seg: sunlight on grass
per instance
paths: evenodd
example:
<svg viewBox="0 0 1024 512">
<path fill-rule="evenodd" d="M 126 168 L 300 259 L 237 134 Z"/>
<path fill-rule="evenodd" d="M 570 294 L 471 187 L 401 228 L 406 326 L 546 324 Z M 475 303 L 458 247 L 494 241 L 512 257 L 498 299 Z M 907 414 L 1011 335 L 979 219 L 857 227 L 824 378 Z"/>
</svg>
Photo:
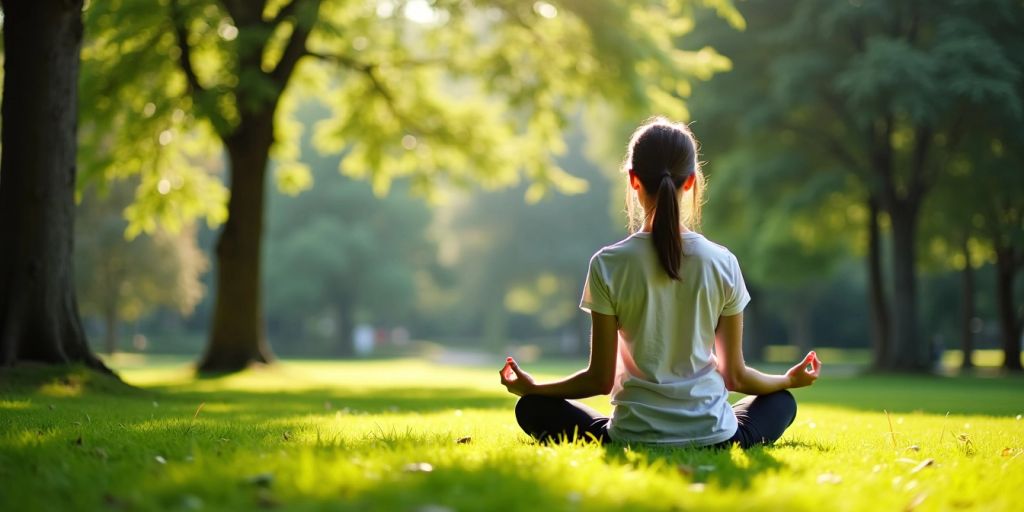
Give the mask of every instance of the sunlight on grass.
<svg viewBox="0 0 1024 512">
<path fill-rule="evenodd" d="M 1020 379 L 888 377 L 833 378 L 796 393 L 800 406 L 797 420 L 777 446 L 746 451 L 683 449 L 577 443 L 549 447 L 531 443 L 516 426 L 512 409 L 515 399 L 498 386 L 496 369 L 443 366 L 416 360 L 350 362 L 294 361 L 219 378 L 194 378 L 186 361 L 162 360 L 151 367 L 136 359 L 120 370 L 124 379 L 142 389 L 119 391 L 100 380 L 84 380 L 78 396 L 46 394 L 47 386 L 5 384 L 0 391 L 0 510 L 77 510 L 138 509 L 235 510 L 252 508 L 366 510 L 533 510 L 696 509 L 817 510 L 825 503 L 833 510 L 971 509 L 1012 510 L 1019 506 L 1013 491 L 1024 485 L 1024 403 Z M 560 372 L 572 363 L 537 365 L 540 378 Z M 610 410 L 606 397 L 586 401 L 604 412 Z"/>
</svg>

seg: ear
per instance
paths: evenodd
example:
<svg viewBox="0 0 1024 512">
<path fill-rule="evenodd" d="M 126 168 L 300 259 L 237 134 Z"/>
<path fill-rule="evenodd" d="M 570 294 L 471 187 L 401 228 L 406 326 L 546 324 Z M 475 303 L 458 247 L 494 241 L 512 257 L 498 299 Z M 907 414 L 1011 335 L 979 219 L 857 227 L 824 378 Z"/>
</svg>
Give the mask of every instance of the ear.
<svg viewBox="0 0 1024 512">
<path fill-rule="evenodd" d="M 641 184 L 639 179 L 633 169 L 628 169 L 629 180 L 629 184 L 632 189 L 636 191 L 640 191 Z"/>
<path fill-rule="evenodd" d="M 689 191 L 694 185 L 696 181 L 696 173 L 693 173 L 685 180 L 682 187 L 684 192 Z"/>
</svg>

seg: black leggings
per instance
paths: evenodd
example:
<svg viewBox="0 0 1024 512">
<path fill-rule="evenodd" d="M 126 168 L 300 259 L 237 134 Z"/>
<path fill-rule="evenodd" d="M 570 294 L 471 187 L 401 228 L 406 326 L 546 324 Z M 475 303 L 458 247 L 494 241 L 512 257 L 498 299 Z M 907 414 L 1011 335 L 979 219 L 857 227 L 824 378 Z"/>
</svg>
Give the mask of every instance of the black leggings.
<svg viewBox="0 0 1024 512">
<path fill-rule="evenodd" d="M 610 441 L 608 433 L 609 418 L 578 402 L 562 399 L 527 394 L 519 400 L 515 409 L 517 421 L 525 433 L 542 442 L 555 442 L 577 438 L 593 440 L 602 443 Z M 728 440 L 712 446 L 717 447 L 726 447 L 736 444 L 745 449 L 760 444 L 770 444 L 778 440 L 795 419 L 797 409 L 795 399 L 789 391 L 784 390 L 765 395 L 745 397 L 732 406 L 738 422 L 737 432 Z"/>
</svg>

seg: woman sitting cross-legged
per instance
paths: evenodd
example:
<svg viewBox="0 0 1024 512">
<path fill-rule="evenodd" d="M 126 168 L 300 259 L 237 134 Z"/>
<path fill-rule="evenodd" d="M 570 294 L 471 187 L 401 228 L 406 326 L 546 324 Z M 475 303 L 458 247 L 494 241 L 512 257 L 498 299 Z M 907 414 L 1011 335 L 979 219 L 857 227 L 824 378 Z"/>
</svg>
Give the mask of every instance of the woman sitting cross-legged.
<svg viewBox="0 0 1024 512">
<path fill-rule="evenodd" d="M 631 139 L 624 167 L 629 177 L 627 194 L 633 234 L 618 243 L 601 249 L 592 257 L 580 307 L 592 316 L 591 356 L 588 367 L 567 378 L 552 383 L 537 383 L 510 358 L 501 372 L 501 382 L 512 393 L 521 396 L 515 411 L 519 425 L 536 440 L 547 441 L 580 438 L 608 441 L 690 446 L 729 446 L 736 443 L 744 448 L 777 441 L 796 416 L 796 402 L 787 389 L 811 385 L 819 376 L 821 363 L 813 351 L 784 375 L 766 375 L 745 365 L 742 350 L 742 312 L 750 299 L 735 255 L 694 231 L 698 223 L 704 183 L 698 163 L 697 146 L 689 127 L 657 118 L 639 127 Z M 610 394 L 614 409 L 610 418 L 570 399 Z M 731 406 L 727 400 L 729 390 L 751 395 Z"/>
</svg>

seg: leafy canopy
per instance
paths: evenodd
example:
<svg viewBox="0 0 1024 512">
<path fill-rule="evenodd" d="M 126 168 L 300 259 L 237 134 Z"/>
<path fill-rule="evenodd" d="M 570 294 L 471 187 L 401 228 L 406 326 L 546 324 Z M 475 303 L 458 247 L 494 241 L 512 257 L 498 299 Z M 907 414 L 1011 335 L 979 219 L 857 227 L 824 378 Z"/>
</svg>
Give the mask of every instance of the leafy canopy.
<svg viewBox="0 0 1024 512">
<path fill-rule="evenodd" d="M 440 182 L 501 186 L 528 178 L 527 198 L 537 200 L 549 190 L 578 193 L 587 184 L 561 170 L 554 157 L 565 151 L 561 136 L 569 115 L 584 103 L 603 99 L 637 119 L 657 111 L 680 119 L 687 115 L 681 99 L 690 92 L 691 82 L 728 67 L 728 61 L 708 46 L 693 51 L 677 49 L 676 39 L 692 29 L 691 15 L 695 6 L 709 7 L 737 26 L 743 22 L 727 0 L 667 1 L 568 0 L 548 3 L 499 0 L 385 0 L 373 2 L 278 0 L 251 2 L 203 0 L 116 0 L 91 3 L 84 12 L 87 26 L 81 78 L 83 181 L 109 179 L 142 173 L 135 206 L 128 211 L 132 233 L 154 230 L 158 222 L 176 225 L 200 215 L 212 224 L 224 220 L 226 192 L 217 175 L 221 145 L 247 116 L 270 110 L 275 118 L 275 180 L 281 189 L 296 194 L 314 184 L 298 144 L 300 127 L 292 113 L 301 100 L 313 98 L 331 109 L 331 115 L 314 128 L 317 151 L 344 155 L 339 166 L 344 174 L 369 180 L 377 193 L 385 193 L 395 177 L 409 177 L 415 192 L 431 194 Z M 309 33 L 304 45 L 295 45 L 297 32 Z"/>
</svg>

